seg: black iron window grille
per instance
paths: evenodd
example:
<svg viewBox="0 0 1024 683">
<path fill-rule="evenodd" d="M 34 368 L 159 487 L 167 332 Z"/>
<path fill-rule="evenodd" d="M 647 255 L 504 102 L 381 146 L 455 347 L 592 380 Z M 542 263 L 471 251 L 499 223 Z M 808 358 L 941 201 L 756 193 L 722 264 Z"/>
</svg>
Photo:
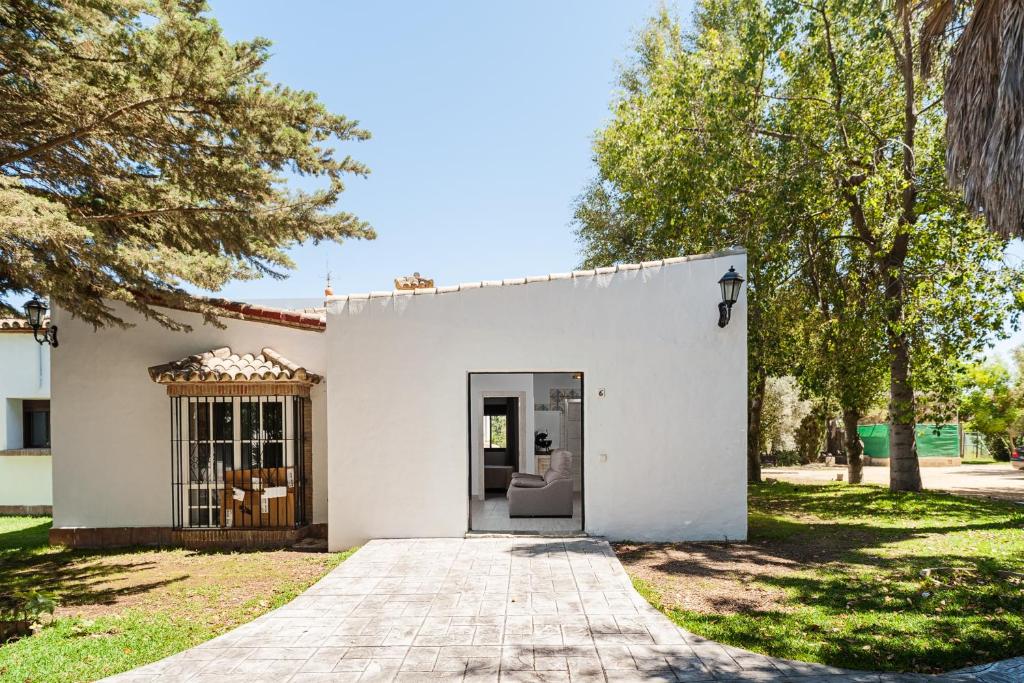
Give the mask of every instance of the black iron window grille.
<svg viewBox="0 0 1024 683">
<path fill-rule="evenodd" d="M 174 528 L 213 528 L 228 529 L 293 528 L 305 525 L 309 512 L 306 508 L 305 415 L 307 399 L 299 396 L 182 396 L 171 396 L 172 511 Z"/>
</svg>

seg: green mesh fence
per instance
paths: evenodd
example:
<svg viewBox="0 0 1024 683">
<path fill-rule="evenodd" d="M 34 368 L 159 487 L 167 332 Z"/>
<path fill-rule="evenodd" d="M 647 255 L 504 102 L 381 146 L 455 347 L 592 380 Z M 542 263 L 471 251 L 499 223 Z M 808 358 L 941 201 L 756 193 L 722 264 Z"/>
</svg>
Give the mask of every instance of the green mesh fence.
<svg viewBox="0 0 1024 683">
<path fill-rule="evenodd" d="M 936 425 L 932 424 L 917 424 L 915 432 L 918 456 L 923 458 L 928 457 L 956 457 L 960 455 L 958 430 L 955 424 Z M 860 425 L 857 432 L 864 444 L 864 454 L 874 458 L 889 458 L 889 433 L 887 424 Z M 964 457 L 982 457 L 988 454 L 979 434 L 965 433 Z"/>
</svg>

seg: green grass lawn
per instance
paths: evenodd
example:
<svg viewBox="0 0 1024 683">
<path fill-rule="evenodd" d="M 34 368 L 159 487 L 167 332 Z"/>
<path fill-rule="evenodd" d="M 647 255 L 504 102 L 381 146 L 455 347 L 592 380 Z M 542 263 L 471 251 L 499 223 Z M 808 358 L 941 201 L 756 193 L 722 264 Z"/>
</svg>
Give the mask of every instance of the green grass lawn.
<svg viewBox="0 0 1024 683">
<path fill-rule="evenodd" d="M 616 548 L 639 590 L 679 625 L 702 636 L 769 655 L 859 669 L 939 672 L 1024 654 L 1024 508 L 1014 504 L 935 493 L 895 494 L 875 486 L 773 484 L 756 485 L 749 488 L 750 522 L 749 543 L 728 546 L 709 544 L 652 545 L 623 544 Z"/>
<path fill-rule="evenodd" d="M 211 638 L 289 601 L 351 553 L 315 554 L 284 551 L 248 552 L 198 552 L 179 549 L 90 551 L 48 546 L 49 518 L 0 516 L 0 592 L 9 587 L 29 587 L 54 592 L 60 605 L 54 619 L 30 637 L 0 645 L 0 682 L 45 682 L 92 681 L 163 658 Z"/>
</svg>

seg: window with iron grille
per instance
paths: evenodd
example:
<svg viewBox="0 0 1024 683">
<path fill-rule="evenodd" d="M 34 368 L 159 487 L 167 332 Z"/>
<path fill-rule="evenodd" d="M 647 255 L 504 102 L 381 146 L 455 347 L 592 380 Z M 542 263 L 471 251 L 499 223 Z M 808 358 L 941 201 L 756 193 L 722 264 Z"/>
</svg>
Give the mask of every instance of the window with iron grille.
<svg viewBox="0 0 1024 683">
<path fill-rule="evenodd" d="M 305 524 L 308 513 L 305 493 L 304 426 L 305 401 L 301 396 L 171 396 L 172 455 L 172 504 L 175 528 L 291 528 Z"/>
</svg>

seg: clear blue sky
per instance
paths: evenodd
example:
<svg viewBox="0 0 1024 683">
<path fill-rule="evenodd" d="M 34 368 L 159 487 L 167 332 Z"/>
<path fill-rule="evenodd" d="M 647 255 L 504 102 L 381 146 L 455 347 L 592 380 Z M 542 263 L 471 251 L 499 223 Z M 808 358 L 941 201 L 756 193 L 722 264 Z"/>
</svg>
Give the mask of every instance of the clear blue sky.
<svg viewBox="0 0 1024 683">
<path fill-rule="evenodd" d="M 211 0 L 212 12 L 231 40 L 263 36 L 274 42 L 268 70 L 272 79 L 294 87 L 316 91 L 330 109 L 360 121 L 374 139 L 342 148 L 373 169 L 367 180 L 352 178 L 339 206 L 369 221 L 379 233 L 376 241 L 307 245 L 291 252 L 299 267 L 288 280 L 232 283 L 221 295 L 240 300 L 320 296 L 328 258 L 337 294 L 391 288 L 393 277 L 418 271 L 442 284 L 561 271 L 576 267 L 580 259 L 570 223 L 573 201 L 593 175 L 590 146 L 594 131 L 607 121 L 619 63 L 629 58 L 633 35 L 658 8 L 657 0 L 573 0 L 350 2 Z M 673 5 L 688 22 L 692 5 L 684 0 Z"/>
</svg>

